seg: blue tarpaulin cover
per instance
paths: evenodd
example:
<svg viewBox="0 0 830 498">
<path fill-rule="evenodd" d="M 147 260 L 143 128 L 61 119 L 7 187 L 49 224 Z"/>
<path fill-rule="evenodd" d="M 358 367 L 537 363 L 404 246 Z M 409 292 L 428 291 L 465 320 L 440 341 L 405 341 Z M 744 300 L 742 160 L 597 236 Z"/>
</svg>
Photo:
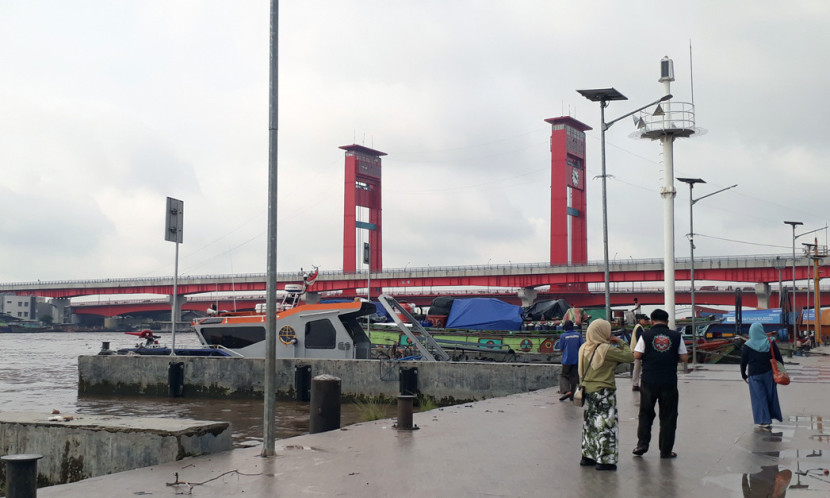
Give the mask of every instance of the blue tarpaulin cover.
<svg viewBox="0 0 830 498">
<path fill-rule="evenodd" d="M 453 328 L 483 330 L 520 330 L 522 322 L 522 308 L 493 298 L 472 298 L 468 299 L 455 299 L 447 319 L 446 328 Z"/>
</svg>

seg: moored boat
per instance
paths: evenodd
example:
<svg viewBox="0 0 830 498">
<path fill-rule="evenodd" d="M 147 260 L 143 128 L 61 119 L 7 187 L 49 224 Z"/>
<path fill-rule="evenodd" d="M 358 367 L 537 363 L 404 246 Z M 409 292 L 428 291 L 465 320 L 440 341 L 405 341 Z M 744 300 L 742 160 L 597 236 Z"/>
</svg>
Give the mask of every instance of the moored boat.
<svg viewBox="0 0 830 498">
<path fill-rule="evenodd" d="M 357 299 L 351 302 L 303 304 L 277 312 L 277 339 L 276 358 L 368 359 L 371 346 L 369 338 L 358 323 L 358 318 L 374 313 L 374 306 L 363 300 Z M 237 356 L 252 357 L 266 357 L 266 315 L 263 311 L 222 313 L 193 321 L 192 325 L 201 343 L 205 346 L 227 350 Z"/>
<path fill-rule="evenodd" d="M 277 336 L 275 358 L 366 359 L 370 357 L 371 344 L 369 338 L 358 323 L 358 319 L 374 312 L 374 305 L 359 298 L 349 302 L 339 302 L 304 304 L 300 298 L 314 282 L 317 276 L 317 267 L 303 276 L 303 284 L 288 284 L 282 302 L 277 304 L 276 326 Z M 261 358 L 266 357 L 266 329 L 267 315 L 264 303 L 259 305 L 252 311 L 230 312 L 210 308 L 206 317 L 193 320 L 191 324 L 203 348 L 175 349 L 175 354 L 185 356 L 227 356 Z M 170 349 L 158 345 L 155 336 L 145 331 L 138 335 L 147 340 L 146 344 L 139 344 L 134 348 L 119 350 L 118 354 L 161 355 L 170 353 Z"/>
</svg>

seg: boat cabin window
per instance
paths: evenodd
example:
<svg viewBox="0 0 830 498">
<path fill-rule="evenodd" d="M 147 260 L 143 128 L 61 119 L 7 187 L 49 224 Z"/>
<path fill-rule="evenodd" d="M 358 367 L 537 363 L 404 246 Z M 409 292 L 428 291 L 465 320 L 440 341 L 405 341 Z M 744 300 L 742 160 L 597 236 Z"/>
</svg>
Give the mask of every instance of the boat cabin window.
<svg viewBox="0 0 830 498">
<path fill-rule="evenodd" d="M 330 320 L 325 319 L 308 322 L 305 326 L 305 349 L 334 349 L 336 346 L 336 331 Z"/>
</svg>

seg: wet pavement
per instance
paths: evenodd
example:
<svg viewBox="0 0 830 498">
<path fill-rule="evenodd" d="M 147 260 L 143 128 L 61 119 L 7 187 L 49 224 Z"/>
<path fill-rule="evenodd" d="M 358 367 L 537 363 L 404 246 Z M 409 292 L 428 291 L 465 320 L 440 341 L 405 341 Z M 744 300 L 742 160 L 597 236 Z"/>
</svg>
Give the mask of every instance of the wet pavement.
<svg viewBox="0 0 830 498">
<path fill-rule="evenodd" d="M 679 378 L 680 402 L 675 459 L 660 459 L 655 447 L 641 458 L 631 454 L 636 442 L 638 400 L 627 374 L 617 377 L 620 424 L 620 459 L 617 472 L 602 472 L 579 466 L 582 410 L 559 400 L 554 388 L 413 414 L 416 431 L 396 431 L 392 419 L 358 424 L 339 430 L 277 441 L 277 457 L 261 458 L 259 446 L 170 463 L 38 490 L 40 497 L 174 496 L 180 493 L 206 497 L 234 496 L 392 496 L 617 497 L 705 497 L 830 496 L 830 352 L 830 348 L 818 348 L 811 356 L 786 358 L 793 383 L 778 388 L 785 421 L 774 422 L 771 432 L 757 430 L 753 424 L 747 384 L 741 380 L 738 365 L 701 365 Z"/>
</svg>

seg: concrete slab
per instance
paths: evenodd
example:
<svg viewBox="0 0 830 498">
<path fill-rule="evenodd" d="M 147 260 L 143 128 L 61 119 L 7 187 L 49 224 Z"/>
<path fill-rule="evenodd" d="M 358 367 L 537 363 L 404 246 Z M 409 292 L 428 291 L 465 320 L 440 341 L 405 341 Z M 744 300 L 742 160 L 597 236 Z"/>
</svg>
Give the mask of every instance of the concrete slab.
<svg viewBox="0 0 830 498">
<path fill-rule="evenodd" d="M 681 377 L 676 459 L 662 461 L 653 450 L 642 457 L 631 456 L 636 440 L 638 399 L 626 374 L 617 378 L 620 421 L 620 459 L 618 472 L 602 472 L 579 466 L 582 410 L 559 400 L 554 388 L 414 414 L 419 431 L 397 432 L 389 420 L 362 423 L 339 430 L 278 441 L 277 457 L 259 458 L 260 448 L 241 449 L 90 479 L 82 482 L 39 489 L 40 497 L 100 497 L 141 495 L 166 496 L 192 492 L 196 496 L 392 496 L 627 497 L 770 496 L 777 477 L 787 488 L 787 496 L 827 496 L 830 492 L 830 477 L 824 474 L 830 463 L 830 427 L 823 423 L 830 413 L 826 392 L 830 383 L 830 349 L 819 348 L 819 355 L 788 360 L 794 383 L 779 389 L 785 422 L 774 424 L 772 432 L 757 432 L 753 425 L 748 389 L 740 377 L 738 365 L 702 366 Z"/>
<path fill-rule="evenodd" d="M 0 455 L 28 453 L 44 455 L 38 463 L 38 486 L 72 482 L 96 476 L 170 462 L 187 457 L 231 450 L 232 444 L 230 424 L 226 422 L 201 421 L 188 419 L 150 418 L 65 414 L 50 415 L 25 412 L 0 412 Z M 0 469 L 0 490 L 5 486 L 5 469 Z"/>
</svg>

